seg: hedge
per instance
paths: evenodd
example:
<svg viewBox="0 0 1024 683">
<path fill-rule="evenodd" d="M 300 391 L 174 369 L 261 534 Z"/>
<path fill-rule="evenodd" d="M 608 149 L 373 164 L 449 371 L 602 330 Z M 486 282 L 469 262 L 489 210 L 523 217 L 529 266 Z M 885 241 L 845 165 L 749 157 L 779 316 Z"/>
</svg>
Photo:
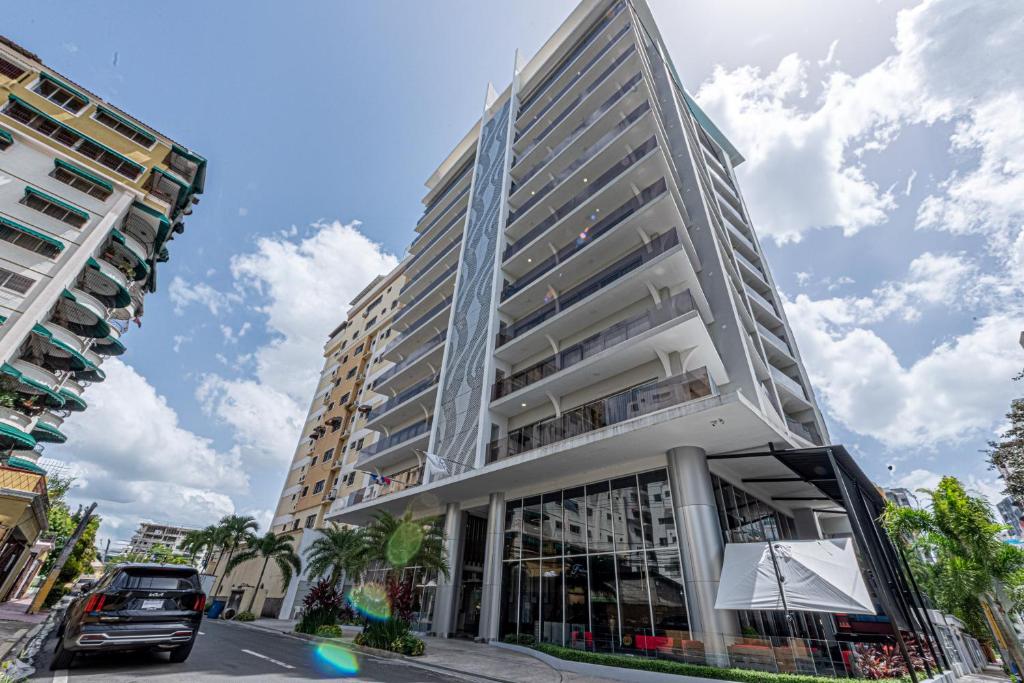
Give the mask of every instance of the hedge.
<svg viewBox="0 0 1024 683">
<path fill-rule="evenodd" d="M 598 653 L 567 648 L 544 643 L 533 646 L 538 651 L 565 660 L 600 665 L 720 680 L 733 681 L 740 683 L 840 683 L 879 683 L 867 679 L 847 678 L 839 679 L 830 677 L 783 673 L 776 673 L 734 668 L 722 668 L 677 662 L 673 660 Z M 889 679 L 894 683 L 910 682 L 908 677 L 904 679 Z"/>
</svg>

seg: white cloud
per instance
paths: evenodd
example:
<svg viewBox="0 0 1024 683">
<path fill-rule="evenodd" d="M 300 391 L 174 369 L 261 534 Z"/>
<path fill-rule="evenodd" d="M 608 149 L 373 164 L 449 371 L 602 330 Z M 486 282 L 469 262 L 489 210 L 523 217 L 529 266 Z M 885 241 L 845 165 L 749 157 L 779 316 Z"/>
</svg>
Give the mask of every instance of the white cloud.
<svg viewBox="0 0 1024 683">
<path fill-rule="evenodd" d="M 930 497 L 925 493 L 917 491 L 921 489 L 935 490 L 944 475 L 925 468 L 918 468 L 911 471 L 897 480 L 894 486 L 906 488 L 914 493 L 921 507 L 926 508 L 930 506 Z M 969 493 L 983 497 L 994 508 L 1004 496 L 1001 486 L 994 477 L 980 477 L 974 474 L 958 478 Z"/>
<path fill-rule="evenodd" d="M 229 309 L 232 305 L 241 301 L 237 294 L 221 292 L 206 283 L 189 283 L 179 276 L 174 276 L 168 288 L 168 292 L 176 314 L 183 315 L 187 307 L 194 303 L 206 307 L 212 315 L 216 316 Z"/>
<path fill-rule="evenodd" d="M 188 342 L 192 341 L 192 337 L 185 335 L 174 335 L 172 338 L 173 344 L 172 348 L 175 353 L 178 353 L 183 345 Z"/>
<path fill-rule="evenodd" d="M 249 481 L 237 452 L 219 452 L 210 440 L 181 427 L 177 414 L 146 380 L 130 366 L 114 357 L 104 363 L 105 381 L 92 386 L 85 396 L 89 404 L 88 412 L 70 416 L 62 429 L 68 434 L 68 446 L 53 446 L 54 456 L 71 463 L 71 472 L 79 479 L 73 496 L 77 501 L 96 500 L 106 528 L 114 527 L 122 537 L 141 517 L 160 518 L 185 524 L 207 524 L 234 510 L 229 494 L 246 492 Z"/>
</svg>

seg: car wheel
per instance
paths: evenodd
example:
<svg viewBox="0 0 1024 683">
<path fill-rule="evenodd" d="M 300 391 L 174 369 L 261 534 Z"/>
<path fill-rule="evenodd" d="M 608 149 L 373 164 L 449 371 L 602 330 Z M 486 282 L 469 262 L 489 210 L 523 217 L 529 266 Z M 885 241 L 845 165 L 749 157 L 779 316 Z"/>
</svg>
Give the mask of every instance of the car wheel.
<svg viewBox="0 0 1024 683">
<path fill-rule="evenodd" d="M 70 668 L 75 655 L 75 653 L 64 648 L 63 639 L 58 639 L 58 641 L 53 658 L 50 664 L 50 670 L 58 670 Z"/>
<path fill-rule="evenodd" d="M 195 642 L 194 636 L 191 641 L 184 645 L 178 647 L 171 650 L 169 658 L 171 663 L 180 663 L 185 662 L 188 658 Z"/>
</svg>

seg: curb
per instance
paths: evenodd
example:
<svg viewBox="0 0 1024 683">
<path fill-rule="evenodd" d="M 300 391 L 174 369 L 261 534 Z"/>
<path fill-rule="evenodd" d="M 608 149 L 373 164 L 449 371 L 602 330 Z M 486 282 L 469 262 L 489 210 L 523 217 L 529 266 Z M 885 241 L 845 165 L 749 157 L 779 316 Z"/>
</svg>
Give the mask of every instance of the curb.
<svg viewBox="0 0 1024 683">
<path fill-rule="evenodd" d="M 36 672 L 33 664 L 42 646 L 55 626 L 59 612 L 55 610 L 50 612 L 45 620 L 35 625 L 20 636 L 8 650 L 4 658 L 4 662 L 10 662 L 9 667 L 3 672 L 11 681 L 18 681 L 23 680 Z"/>
</svg>

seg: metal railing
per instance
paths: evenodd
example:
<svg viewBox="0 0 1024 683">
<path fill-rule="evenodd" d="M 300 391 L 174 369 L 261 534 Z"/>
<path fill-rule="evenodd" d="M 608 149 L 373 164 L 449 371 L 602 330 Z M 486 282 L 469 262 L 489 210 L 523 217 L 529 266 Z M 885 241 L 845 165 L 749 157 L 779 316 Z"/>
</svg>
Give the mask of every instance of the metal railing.
<svg viewBox="0 0 1024 683">
<path fill-rule="evenodd" d="M 551 212 L 549 216 L 541 221 L 524 235 L 506 247 L 504 254 L 506 260 L 540 235 L 581 206 L 589 199 L 607 186 L 614 180 L 634 166 L 649 153 L 657 147 L 656 137 L 651 137 L 612 166 L 603 174 L 587 185 L 585 189 Z"/>
<path fill-rule="evenodd" d="M 806 395 L 802 385 L 798 382 L 774 366 L 769 364 L 771 374 L 776 385 L 784 387 L 797 396 L 806 399 Z"/>
<path fill-rule="evenodd" d="M 783 339 L 759 322 L 756 322 L 756 326 L 762 337 L 766 341 L 775 348 L 789 356 L 792 357 L 793 353 L 788 343 Z"/>
<path fill-rule="evenodd" d="M 437 254 L 414 274 L 410 272 L 412 267 L 416 262 L 434 243 L 447 234 L 455 223 L 464 218 L 467 211 L 463 210 L 437 235 L 413 258 L 406 270 L 408 274 L 409 280 L 402 288 L 399 293 L 403 292 L 417 282 L 418 276 L 428 270 L 451 251 L 454 246 L 462 242 L 459 240 L 455 240 L 442 251 Z"/>
<path fill-rule="evenodd" d="M 417 295 L 410 300 L 393 320 L 392 325 L 396 324 L 404 318 L 410 311 L 414 310 L 415 305 L 421 301 L 427 296 L 444 280 L 451 276 L 457 269 L 459 265 L 457 261 L 432 281 Z"/>
<path fill-rule="evenodd" d="M 694 310 L 692 294 L 687 290 L 640 314 L 619 322 L 529 367 L 496 382 L 493 386 L 492 397 L 496 400 L 544 379 L 614 346 L 634 338 L 655 327 Z"/>
<path fill-rule="evenodd" d="M 375 379 L 371 388 L 376 388 L 397 374 L 403 371 L 420 358 L 433 350 L 446 339 L 446 330 L 428 340 L 420 347 L 404 359 L 394 365 Z"/>
<path fill-rule="evenodd" d="M 392 410 L 437 383 L 439 379 L 439 374 L 435 374 L 422 380 L 411 387 L 404 390 L 384 403 L 374 408 L 367 416 L 367 422 L 371 421 Z"/>
<path fill-rule="evenodd" d="M 505 437 L 493 441 L 489 444 L 487 462 L 491 463 L 551 444 L 673 406 L 715 394 L 714 385 L 705 367 L 681 375 L 631 388 L 605 398 L 596 400 L 565 412 L 559 417 L 550 418 L 512 431 Z"/>
<path fill-rule="evenodd" d="M 560 263 L 592 244 L 600 237 L 626 220 L 666 192 L 667 187 L 664 177 L 648 187 L 607 215 L 601 220 L 579 234 L 569 243 L 526 273 L 515 280 L 504 285 L 501 297 L 502 301 L 521 290 Z"/>
<path fill-rule="evenodd" d="M 424 468 L 420 464 L 389 476 L 390 483 L 372 484 L 348 495 L 343 506 L 347 507 L 402 491 L 419 485 L 423 483 Z"/>
<path fill-rule="evenodd" d="M 561 294 L 553 296 L 551 301 L 520 319 L 507 328 L 502 327 L 497 336 L 497 347 L 505 344 L 594 293 L 619 280 L 629 273 L 637 269 L 675 247 L 679 245 L 679 236 L 674 228 L 653 239 L 580 284 Z"/>
<path fill-rule="evenodd" d="M 430 430 L 432 421 L 429 418 L 409 426 L 380 439 L 361 451 L 360 460 L 363 461 L 395 446 L 426 433 Z"/>
<path fill-rule="evenodd" d="M 786 418 L 787 425 L 790 431 L 817 445 L 823 445 L 823 440 L 814 422 L 808 422 L 800 423 L 790 418 Z"/>
<path fill-rule="evenodd" d="M 452 300 L 452 296 L 447 296 L 441 301 L 426 312 L 421 317 L 416 320 L 405 330 L 400 333 L 385 349 L 385 353 L 389 352 L 411 335 L 430 319 L 443 309 L 451 304 Z"/>
</svg>

